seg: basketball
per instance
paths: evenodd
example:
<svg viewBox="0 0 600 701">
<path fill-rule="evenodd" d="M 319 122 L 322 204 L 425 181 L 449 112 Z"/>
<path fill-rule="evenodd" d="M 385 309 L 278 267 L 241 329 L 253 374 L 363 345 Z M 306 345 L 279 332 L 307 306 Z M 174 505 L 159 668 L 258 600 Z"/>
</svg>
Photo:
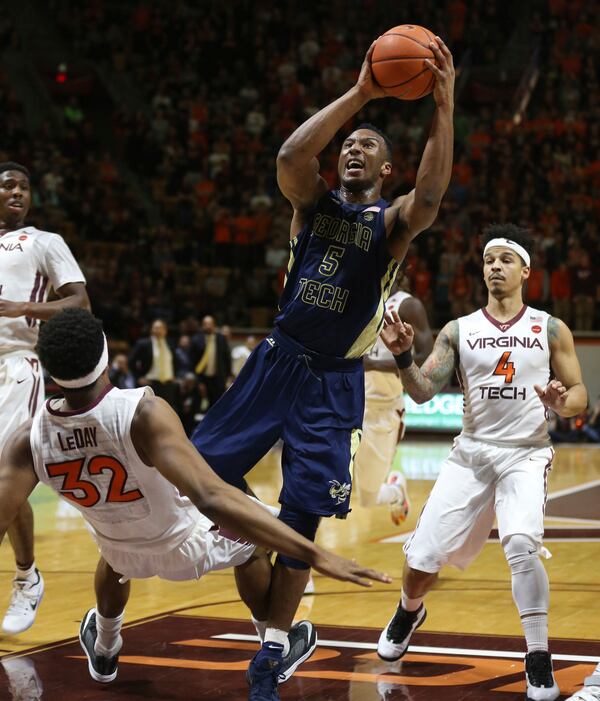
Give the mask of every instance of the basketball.
<svg viewBox="0 0 600 701">
<path fill-rule="evenodd" d="M 400 25 L 389 30 L 377 40 L 372 56 L 372 71 L 377 83 L 393 96 L 405 100 L 416 100 L 430 93 L 433 89 L 435 82 L 435 76 L 425 64 L 424 59 L 436 60 L 428 44 L 435 39 L 433 33 L 421 26 L 415 25 Z"/>
</svg>

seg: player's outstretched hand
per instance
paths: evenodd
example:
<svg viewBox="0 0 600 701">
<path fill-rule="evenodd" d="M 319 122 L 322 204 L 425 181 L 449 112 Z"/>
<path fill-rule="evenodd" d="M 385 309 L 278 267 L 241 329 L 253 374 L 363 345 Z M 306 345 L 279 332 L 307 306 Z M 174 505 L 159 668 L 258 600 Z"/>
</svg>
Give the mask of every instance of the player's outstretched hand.
<svg viewBox="0 0 600 701">
<path fill-rule="evenodd" d="M 567 400 L 567 388 L 558 380 L 551 380 L 544 389 L 538 385 L 534 385 L 534 388 L 541 402 L 550 409 L 560 414 L 561 410 L 565 405 Z"/>
<path fill-rule="evenodd" d="M 374 49 L 376 41 L 374 41 L 369 48 L 364 59 L 357 82 L 356 86 L 364 97 L 369 100 L 374 99 L 381 98 L 386 96 L 386 91 L 382 87 L 378 85 L 373 75 L 372 68 L 371 59 Z"/>
<path fill-rule="evenodd" d="M 384 327 L 380 334 L 381 338 L 388 349 L 393 355 L 399 355 L 413 347 L 414 331 L 411 325 L 402 321 L 396 311 L 386 313 L 384 320 Z"/>
<path fill-rule="evenodd" d="M 343 581 L 349 581 L 364 587 L 372 587 L 372 580 L 388 583 L 392 581 L 388 574 L 379 572 L 372 569 L 363 567 L 354 560 L 349 560 L 328 551 L 322 550 L 318 553 L 312 566 L 319 572 L 329 577 Z"/>
<path fill-rule="evenodd" d="M 454 94 L 455 72 L 452 54 L 441 38 L 437 35 L 434 42 L 430 42 L 430 47 L 435 57 L 435 62 L 425 58 L 425 63 L 429 69 L 433 72 L 436 78 L 433 94 L 436 103 L 438 107 L 446 106 L 453 107 L 454 101 Z"/>
</svg>

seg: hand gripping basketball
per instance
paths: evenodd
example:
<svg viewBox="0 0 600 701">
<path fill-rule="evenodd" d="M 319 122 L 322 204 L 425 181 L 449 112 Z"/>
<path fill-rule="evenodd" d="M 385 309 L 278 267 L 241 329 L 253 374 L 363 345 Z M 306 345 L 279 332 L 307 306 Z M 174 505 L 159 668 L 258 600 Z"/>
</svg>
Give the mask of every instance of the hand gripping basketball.
<svg viewBox="0 0 600 701">
<path fill-rule="evenodd" d="M 426 58 L 424 62 L 436 77 L 433 95 L 436 103 L 438 107 L 446 106 L 453 107 L 454 95 L 455 71 L 451 52 L 440 37 L 436 35 L 435 39 L 437 43 L 430 41 L 430 47 L 434 54 L 436 63 Z"/>
</svg>

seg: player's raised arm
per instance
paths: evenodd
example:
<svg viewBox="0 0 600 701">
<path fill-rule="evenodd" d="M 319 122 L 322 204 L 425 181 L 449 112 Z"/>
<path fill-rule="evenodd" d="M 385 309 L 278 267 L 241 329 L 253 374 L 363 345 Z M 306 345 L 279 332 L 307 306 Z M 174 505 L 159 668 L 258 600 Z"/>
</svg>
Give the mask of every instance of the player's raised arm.
<svg viewBox="0 0 600 701">
<path fill-rule="evenodd" d="M 414 332 L 410 324 L 403 323 L 396 312 L 392 312 L 386 319 L 386 324 L 381 334 L 382 339 L 387 347 L 396 358 L 396 363 L 399 368 L 404 389 L 415 402 L 422 403 L 428 401 L 440 391 L 448 383 L 455 369 L 458 358 L 458 324 L 455 320 L 448 323 L 440 332 L 435 342 L 433 350 L 420 369 L 412 358 L 411 348 L 413 344 Z"/>
<path fill-rule="evenodd" d="M 239 490 L 223 482 L 211 469 L 187 438 L 177 415 L 165 401 L 156 397 L 147 397 L 141 401 L 132 423 L 131 434 L 134 445 L 141 459 L 148 464 L 152 465 L 194 503 L 199 510 L 219 525 L 227 528 L 248 541 L 308 563 L 323 574 L 335 578 L 369 586 L 369 578 L 389 583 L 389 577 L 361 566 L 324 550 L 291 529 Z"/>
<path fill-rule="evenodd" d="M 374 82 L 371 67 L 371 57 L 375 43 L 374 41 L 366 55 L 356 84 L 342 96 L 315 114 L 294 131 L 281 147 L 277 159 L 277 175 L 279 187 L 284 195 L 298 212 L 310 208 L 328 190 L 324 180 L 319 174 L 319 164 L 317 157 L 331 141 L 342 126 L 370 100 L 385 96 L 385 91 Z"/>
<path fill-rule="evenodd" d="M 39 481 L 34 470 L 30 444 L 30 437 L 31 419 L 18 428 L 6 445 L 0 458 L 0 543 L 9 527 L 13 523 L 20 506 L 24 504 Z"/>
<path fill-rule="evenodd" d="M 389 210 L 385 220 L 388 230 L 390 253 L 398 260 L 403 260 L 411 240 L 435 221 L 443 197 L 449 184 L 452 170 L 454 133 L 453 126 L 455 72 L 451 53 L 441 38 L 436 37 L 437 45 L 432 42 L 431 47 L 436 59 L 435 63 L 426 59 L 425 62 L 436 78 L 433 94 L 436 104 L 435 112 L 429 135 L 417 173 L 415 188 L 410 193 L 395 200 Z"/>
<path fill-rule="evenodd" d="M 548 338 L 550 350 L 550 362 L 555 378 L 551 380 L 545 388 L 535 385 L 534 387 L 543 404 L 561 416 L 566 417 L 574 416 L 584 411 L 587 406 L 587 391 L 583 383 L 580 366 L 576 353 L 572 333 L 565 323 L 554 317 L 550 317 L 548 324 Z"/>
</svg>

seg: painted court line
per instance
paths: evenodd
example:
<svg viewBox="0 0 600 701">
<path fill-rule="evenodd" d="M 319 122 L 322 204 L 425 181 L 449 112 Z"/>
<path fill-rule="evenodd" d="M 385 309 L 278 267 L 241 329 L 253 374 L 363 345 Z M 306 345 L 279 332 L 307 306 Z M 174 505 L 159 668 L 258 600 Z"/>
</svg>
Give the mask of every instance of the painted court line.
<svg viewBox="0 0 600 701">
<path fill-rule="evenodd" d="M 585 483 L 553 492 L 548 495 L 548 501 L 555 499 L 559 497 L 566 496 L 599 486 L 600 486 L 600 480 L 596 480 Z"/>
<path fill-rule="evenodd" d="M 491 658 L 524 659 L 524 653 L 507 651 L 498 651 L 441 647 L 435 647 L 411 645 L 409 651 L 413 653 L 482 657 Z M 324 647 L 346 648 L 368 650 L 377 650 L 377 644 L 357 642 L 328 640 L 318 639 L 317 645 Z M 596 656 L 591 656 L 560 654 L 551 654 L 554 661 L 562 661 L 592 663 L 597 663 L 598 659 Z M 222 634 L 211 636 L 211 638 L 235 641 L 253 641 L 258 642 L 259 638 L 255 635 L 233 634 Z"/>
</svg>

